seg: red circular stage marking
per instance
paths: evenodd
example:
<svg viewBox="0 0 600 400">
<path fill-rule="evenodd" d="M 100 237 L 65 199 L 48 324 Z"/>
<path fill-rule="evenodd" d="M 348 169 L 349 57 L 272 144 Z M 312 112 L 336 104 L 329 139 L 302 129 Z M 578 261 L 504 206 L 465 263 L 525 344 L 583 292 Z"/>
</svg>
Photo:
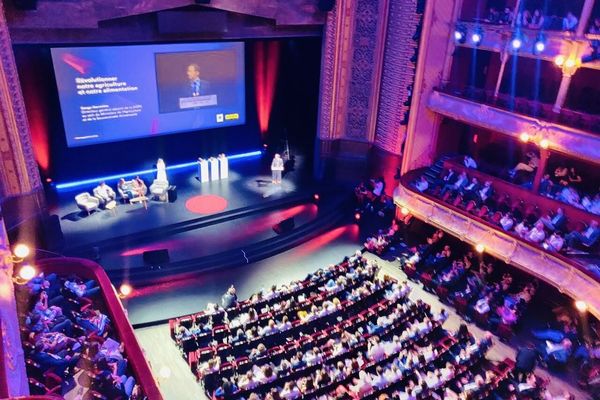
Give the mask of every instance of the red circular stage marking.
<svg viewBox="0 0 600 400">
<path fill-rule="evenodd" d="M 222 197 L 214 195 L 199 195 L 190 198 L 186 201 L 185 205 L 187 210 L 194 213 L 201 214 L 211 214 L 223 211 L 227 208 L 228 203 L 226 199 Z"/>
</svg>

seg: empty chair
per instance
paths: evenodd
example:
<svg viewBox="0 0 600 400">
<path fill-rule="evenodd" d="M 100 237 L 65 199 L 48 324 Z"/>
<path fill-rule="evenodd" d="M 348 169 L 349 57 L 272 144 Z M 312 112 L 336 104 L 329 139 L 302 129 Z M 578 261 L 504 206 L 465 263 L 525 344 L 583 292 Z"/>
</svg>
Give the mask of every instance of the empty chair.
<svg viewBox="0 0 600 400">
<path fill-rule="evenodd" d="M 98 208 L 100 204 L 100 200 L 86 192 L 78 194 L 75 199 L 77 205 L 82 211 L 86 211 L 89 215 L 90 213 Z"/>
</svg>

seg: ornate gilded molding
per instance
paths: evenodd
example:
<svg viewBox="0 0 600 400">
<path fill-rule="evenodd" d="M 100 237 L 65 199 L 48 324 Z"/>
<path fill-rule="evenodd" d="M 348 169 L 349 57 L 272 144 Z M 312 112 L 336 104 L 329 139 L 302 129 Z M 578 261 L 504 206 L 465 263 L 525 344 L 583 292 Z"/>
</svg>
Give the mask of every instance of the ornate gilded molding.
<svg viewBox="0 0 600 400">
<path fill-rule="evenodd" d="M 407 125 L 401 125 L 405 113 L 409 108 L 405 103 L 409 98 L 408 87 L 414 84 L 416 62 L 411 61 L 414 49 L 418 48 L 418 42 L 412 41 L 421 15 L 416 14 L 416 0 L 405 1 L 399 0 L 390 0 L 386 40 L 378 110 L 375 142 L 378 147 L 394 154 L 401 155 L 401 150 L 406 134 Z"/>
<path fill-rule="evenodd" d="M 6 21 L 2 2 L 0 2 L 0 133 L 0 160 L 2 172 L 0 176 L 1 182 L 0 188 L 2 191 L 0 195 L 11 196 L 32 192 L 41 187 L 41 183 L 38 169 L 33 152 L 27 117 L 12 48 L 12 45 Z"/>
<path fill-rule="evenodd" d="M 580 130 L 559 124 L 545 121 L 482 104 L 438 91 L 433 91 L 429 97 L 428 106 L 430 110 L 451 118 L 473 125 L 499 132 L 518 139 L 521 133 L 527 132 L 533 140 L 538 141 L 545 137 L 550 143 L 551 149 L 596 163 L 600 160 L 600 136 L 591 134 Z"/>
<path fill-rule="evenodd" d="M 585 301 L 588 305 L 591 313 L 600 318 L 600 281 L 561 258 L 476 220 L 467 215 L 452 209 L 448 206 L 426 196 L 411 190 L 400 184 L 394 194 L 394 202 L 399 207 L 406 207 L 417 218 L 425 221 L 471 244 L 484 244 L 486 252 L 550 284 L 574 299 Z"/>
</svg>

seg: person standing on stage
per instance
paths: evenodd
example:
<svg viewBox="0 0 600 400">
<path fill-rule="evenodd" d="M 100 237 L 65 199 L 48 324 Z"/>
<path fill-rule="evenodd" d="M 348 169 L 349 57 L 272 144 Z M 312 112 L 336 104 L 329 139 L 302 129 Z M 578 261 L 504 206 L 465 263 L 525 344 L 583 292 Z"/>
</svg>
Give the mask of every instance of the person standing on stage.
<svg viewBox="0 0 600 400">
<path fill-rule="evenodd" d="M 272 182 L 275 184 L 281 184 L 282 178 L 282 173 L 284 169 L 284 164 L 283 160 L 280 155 L 281 154 L 276 153 L 273 160 L 271 165 L 272 175 Z"/>
</svg>

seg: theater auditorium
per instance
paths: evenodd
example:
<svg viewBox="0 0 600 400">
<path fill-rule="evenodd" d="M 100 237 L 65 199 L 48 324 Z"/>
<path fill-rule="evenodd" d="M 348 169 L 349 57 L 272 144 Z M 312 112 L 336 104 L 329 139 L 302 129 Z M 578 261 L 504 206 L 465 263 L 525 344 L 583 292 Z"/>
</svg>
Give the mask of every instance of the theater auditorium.
<svg viewBox="0 0 600 400">
<path fill-rule="evenodd" d="M 133 400 L 353 400 L 599 400 L 600 392 L 600 0 L 4 0 L 0 2 L 0 399 Z"/>
</svg>

